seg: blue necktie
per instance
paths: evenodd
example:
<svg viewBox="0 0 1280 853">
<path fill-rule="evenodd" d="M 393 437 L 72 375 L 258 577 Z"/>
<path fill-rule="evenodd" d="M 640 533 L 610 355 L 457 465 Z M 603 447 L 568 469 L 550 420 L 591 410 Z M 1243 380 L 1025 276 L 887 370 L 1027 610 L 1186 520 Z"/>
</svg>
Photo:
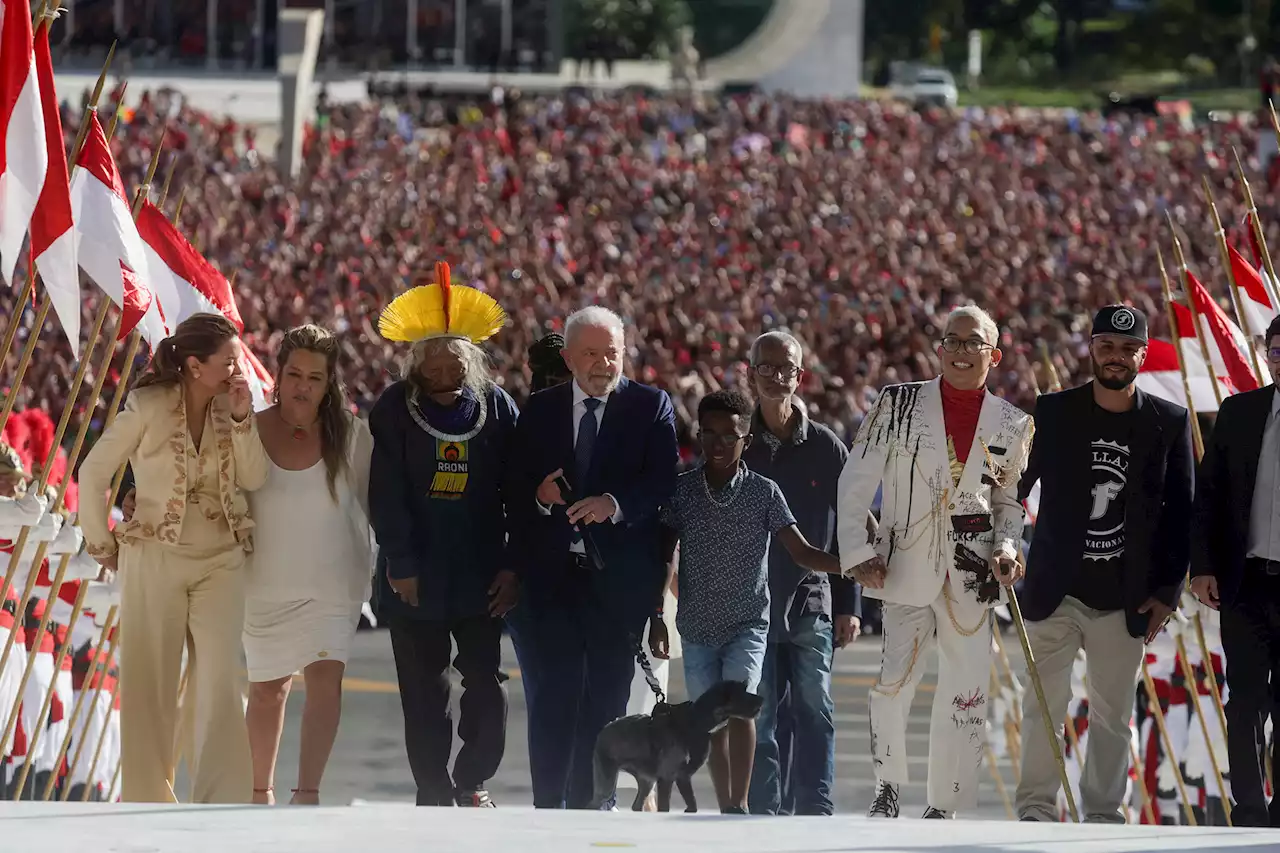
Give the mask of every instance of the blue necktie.
<svg viewBox="0 0 1280 853">
<path fill-rule="evenodd" d="M 595 411 L 601 404 L 600 400 L 593 398 L 586 398 L 583 402 L 586 409 L 579 424 L 577 438 L 574 450 L 575 456 L 574 480 L 570 485 L 579 501 L 586 496 L 585 486 L 590 466 L 591 459 L 598 432 L 598 423 Z M 575 528 L 571 536 L 571 544 L 577 544 L 583 541 L 581 535 Z"/>
<path fill-rule="evenodd" d="M 600 400 L 593 398 L 586 398 L 583 402 L 586 409 L 579 424 L 577 440 L 575 446 L 575 464 L 574 479 L 571 485 L 579 500 L 586 496 L 585 485 L 589 472 L 591 459 L 598 432 L 598 423 L 595 411 L 601 404 Z"/>
</svg>

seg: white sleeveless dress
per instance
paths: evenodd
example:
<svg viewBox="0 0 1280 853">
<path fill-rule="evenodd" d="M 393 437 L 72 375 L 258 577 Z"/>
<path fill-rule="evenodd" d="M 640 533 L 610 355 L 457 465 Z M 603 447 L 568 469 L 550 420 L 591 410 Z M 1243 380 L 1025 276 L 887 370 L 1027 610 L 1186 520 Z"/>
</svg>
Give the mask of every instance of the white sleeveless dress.
<svg viewBox="0 0 1280 853">
<path fill-rule="evenodd" d="M 250 682 L 270 681 L 289 676 L 319 660 L 347 661 L 363 604 L 369 597 L 373 563 L 372 542 L 367 517 L 367 483 L 371 441 L 366 424 L 353 418 L 352 450 L 345 475 L 336 481 L 337 501 L 330 495 L 323 460 L 303 471 L 286 470 L 272 463 L 265 486 L 248 496 L 254 524 L 254 551 L 249 558 L 243 640 Z"/>
</svg>

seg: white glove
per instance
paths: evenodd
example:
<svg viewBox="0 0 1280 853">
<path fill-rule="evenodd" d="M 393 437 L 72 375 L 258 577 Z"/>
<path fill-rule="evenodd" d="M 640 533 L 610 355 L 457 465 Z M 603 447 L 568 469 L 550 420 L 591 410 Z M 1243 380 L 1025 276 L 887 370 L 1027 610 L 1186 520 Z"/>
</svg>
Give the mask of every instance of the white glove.
<svg viewBox="0 0 1280 853">
<path fill-rule="evenodd" d="M 66 582 L 77 581 L 91 581 L 97 578 L 102 568 L 95 560 L 83 552 L 77 552 L 70 557 L 65 578 Z"/>
<path fill-rule="evenodd" d="M 94 621 L 100 628 L 104 622 L 109 609 L 120 604 L 120 590 L 117 583 L 105 583 L 89 580 L 84 606 L 94 611 L 95 617 Z"/>
<path fill-rule="evenodd" d="M 67 554 L 76 555 L 82 550 L 84 543 L 83 534 L 79 526 L 73 523 L 68 523 L 63 525 L 60 531 L 47 548 L 48 556 Z"/>
<path fill-rule="evenodd" d="M 44 497 L 28 493 L 19 498 L 0 498 L 0 538 L 11 540 L 17 539 L 23 527 L 37 525 L 45 515 L 49 501 Z"/>
<path fill-rule="evenodd" d="M 34 525 L 28 541 L 32 543 L 51 542 L 56 539 L 63 522 L 62 516 L 54 513 L 47 513 L 40 520 L 38 524 Z"/>
</svg>

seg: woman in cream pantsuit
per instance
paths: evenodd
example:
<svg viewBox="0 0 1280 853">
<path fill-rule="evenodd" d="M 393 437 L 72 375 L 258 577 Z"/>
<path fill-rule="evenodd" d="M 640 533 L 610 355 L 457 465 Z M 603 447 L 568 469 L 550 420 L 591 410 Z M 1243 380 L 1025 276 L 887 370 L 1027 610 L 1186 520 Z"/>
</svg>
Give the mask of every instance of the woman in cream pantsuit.
<svg viewBox="0 0 1280 853">
<path fill-rule="evenodd" d="M 150 373 L 137 382 L 114 424 L 104 432 L 80 468 L 81 522 L 89 554 L 110 571 L 119 569 L 123 591 L 120 617 L 122 790 L 125 802 L 177 802 L 168 778 L 173 762 L 183 644 L 188 645 L 189 694 L 195 709 L 193 752 L 189 757 L 195 803 L 248 803 L 252 792 L 250 758 L 242 695 L 241 640 L 244 612 L 245 564 L 253 526 L 244 492 L 263 485 L 269 466 L 251 409 L 251 393 L 241 372 L 237 329 L 221 315 L 197 314 L 182 322 L 154 353 Z M 136 508 L 129 521 L 111 532 L 105 498 L 116 470 L 128 460 L 135 476 Z"/>
<path fill-rule="evenodd" d="M 298 778 L 291 805 L 318 805 L 320 784 L 339 726 L 344 670 L 364 602 L 369 599 L 373 564 L 367 502 L 372 437 L 368 426 L 350 413 L 338 373 L 339 339 L 319 326 L 305 325 L 289 330 L 280 342 L 275 405 L 257 415 L 271 467 L 265 484 L 249 501 L 256 521 L 255 551 L 249 563 L 244 642 L 250 685 L 247 715 L 253 764 L 255 804 L 274 804 L 274 772 L 283 728 L 285 708 L 294 673 L 303 671 L 306 690 L 302 718 Z"/>
</svg>

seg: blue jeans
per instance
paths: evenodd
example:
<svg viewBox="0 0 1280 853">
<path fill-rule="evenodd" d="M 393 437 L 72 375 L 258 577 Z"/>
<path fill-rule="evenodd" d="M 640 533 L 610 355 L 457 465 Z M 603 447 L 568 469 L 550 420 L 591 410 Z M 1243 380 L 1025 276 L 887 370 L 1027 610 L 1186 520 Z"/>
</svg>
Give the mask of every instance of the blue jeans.
<svg viewBox="0 0 1280 853">
<path fill-rule="evenodd" d="M 720 646 L 708 646 L 683 640 L 682 647 L 686 691 L 690 701 L 694 701 L 720 681 L 734 681 L 745 682 L 747 692 L 758 693 L 767 644 L 768 630 L 766 626 L 745 628 L 734 637 Z"/>
<path fill-rule="evenodd" d="M 759 692 L 765 702 L 756 723 L 757 743 L 749 796 L 750 811 L 755 814 L 831 815 L 834 811 L 832 799 L 835 765 L 834 705 L 831 696 L 831 675 L 833 651 L 833 621 L 824 614 L 811 614 L 792 621 L 789 640 L 768 645 Z M 790 731 L 790 744 L 778 742 Z"/>
</svg>

